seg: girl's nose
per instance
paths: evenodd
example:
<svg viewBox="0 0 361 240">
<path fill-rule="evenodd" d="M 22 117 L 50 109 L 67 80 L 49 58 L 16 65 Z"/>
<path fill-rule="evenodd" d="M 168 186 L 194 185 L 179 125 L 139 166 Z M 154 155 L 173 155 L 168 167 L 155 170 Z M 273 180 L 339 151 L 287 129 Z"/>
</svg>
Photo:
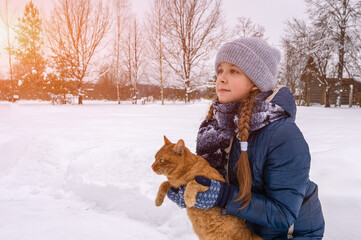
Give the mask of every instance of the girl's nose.
<svg viewBox="0 0 361 240">
<path fill-rule="evenodd" d="M 224 75 L 224 73 L 219 73 L 217 77 L 217 81 L 222 83 L 226 83 L 227 81 Z"/>
</svg>

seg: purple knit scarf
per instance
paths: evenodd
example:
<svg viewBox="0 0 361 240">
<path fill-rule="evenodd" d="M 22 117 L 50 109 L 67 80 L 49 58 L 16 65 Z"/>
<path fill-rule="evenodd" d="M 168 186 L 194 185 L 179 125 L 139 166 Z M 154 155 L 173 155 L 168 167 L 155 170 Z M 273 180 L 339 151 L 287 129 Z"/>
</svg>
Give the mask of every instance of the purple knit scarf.
<svg viewBox="0 0 361 240">
<path fill-rule="evenodd" d="M 237 125 L 240 114 L 239 112 L 240 102 L 235 102 L 224 104 L 222 104 L 217 101 L 213 103 L 213 111 L 214 117 L 211 119 L 207 119 L 202 122 L 197 137 L 196 153 L 206 159 L 212 167 L 216 168 L 224 177 L 225 175 L 226 154 L 225 150 L 229 145 L 231 139 L 237 135 L 238 131 Z M 271 123 L 287 116 L 284 110 L 279 106 L 273 103 L 267 102 L 265 101 L 272 92 L 267 92 L 263 93 L 260 93 L 256 95 L 252 114 L 250 120 L 250 134 L 255 131 L 264 127 Z"/>
</svg>

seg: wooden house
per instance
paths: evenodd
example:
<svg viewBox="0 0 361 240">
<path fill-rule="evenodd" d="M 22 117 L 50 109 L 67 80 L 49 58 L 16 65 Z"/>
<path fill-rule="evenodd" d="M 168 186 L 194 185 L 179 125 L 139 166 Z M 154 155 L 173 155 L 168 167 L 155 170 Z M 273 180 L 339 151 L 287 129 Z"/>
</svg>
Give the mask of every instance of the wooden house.
<svg viewBox="0 0 361 240">
<path fill-rule="evenodd" d="M 306 66 L 303 74 L 300 81 L 304 81 L 305 85 L 303 96 L 306 105 L 314 104 L 329 105 L 336 104 L 337 96 L 337 92 L 336 94 L 338 79 L 336 78 L 326 78 L 322 81 L 318 80 L 321 79 L 315 74 L 316 70 L 314 68 L 313 61 L 310 57 Z M 341 105 L 357 105 L 361 106 L 361 82 L 355 80 L 351 78 L 342 78 L 341 97 Z M 328 86 L 328 96 L 326 90 Z"/>
</svg>

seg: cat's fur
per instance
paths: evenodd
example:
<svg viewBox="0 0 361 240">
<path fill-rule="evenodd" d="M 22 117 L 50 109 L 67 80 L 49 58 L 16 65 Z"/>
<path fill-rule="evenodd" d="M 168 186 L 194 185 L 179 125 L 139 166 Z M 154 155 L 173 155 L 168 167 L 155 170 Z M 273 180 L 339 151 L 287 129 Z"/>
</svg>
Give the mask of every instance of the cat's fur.
<svg viewBox="0 0 361 240">
<path fill-rule="evenodd" d="M 155 202 L 156 206 L 160 206 L 171 187 L 179 188 L 179 187 L 186 184 L 185 195 L 185 202 L 187 206 L 187 212 L 193 226 L 195 232 L 201 240 L 256 240 L 263 239 L 248 230 L 244 221 L 232 215 L 222 215 L 220 207 L 216 207 L 206 210 L 204 210 L 193 207 L 195 203 L 197 193 L 207 191 L 208 187 L 198 184 L 195 180 L 195 176 L 202 176 L 223 182 L 225 181 L 219 172 L 208 164 L 208 162 L 200 156 L 193 154 L 186 148 L 182 139 L 175 144 L 171 143 L 164 135 L 165 145 L 155 154 L 155 161 L 152 166 L 153 171 L 160 175 L 164 175 L 169 179 L 160 185 L 158 193 Z"/>
</svg>

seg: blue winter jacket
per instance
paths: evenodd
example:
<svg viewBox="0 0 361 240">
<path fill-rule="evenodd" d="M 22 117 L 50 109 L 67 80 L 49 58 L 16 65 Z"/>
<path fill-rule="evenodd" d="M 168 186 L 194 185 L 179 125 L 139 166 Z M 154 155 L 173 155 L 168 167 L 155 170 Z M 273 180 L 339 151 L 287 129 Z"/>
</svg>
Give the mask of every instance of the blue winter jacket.
<svg viewBox="0 0 361 240">
<path fill-rule="evenodd" d="M 235 200 L 238 195 L 238 182 L 235 168 L 240 155 L 239 141 L 235 138 L 229 155 L 228 171 L 227 175 L 231 188 L 228 198 L 228 202 L 222 213 L 235 215 L 246 220 L 248 228 L 265 239 L 322 239 L 325 225 L 320 202 L 318 198 L 317 185 L 309 179 L 310 163 L 310 155 L 308 146 L 302 134 L 295 123 L 296 107 L 293 95 L 288 88 L 282 87 L 271 101 L 284 109 L 289 117 L 274 122 L 265 127 L 250 134 L 248 141 L 248 153 L 252 174 L 252 197 L 249 205 L 240 210 L 241 202 Z"/>
</svg>

